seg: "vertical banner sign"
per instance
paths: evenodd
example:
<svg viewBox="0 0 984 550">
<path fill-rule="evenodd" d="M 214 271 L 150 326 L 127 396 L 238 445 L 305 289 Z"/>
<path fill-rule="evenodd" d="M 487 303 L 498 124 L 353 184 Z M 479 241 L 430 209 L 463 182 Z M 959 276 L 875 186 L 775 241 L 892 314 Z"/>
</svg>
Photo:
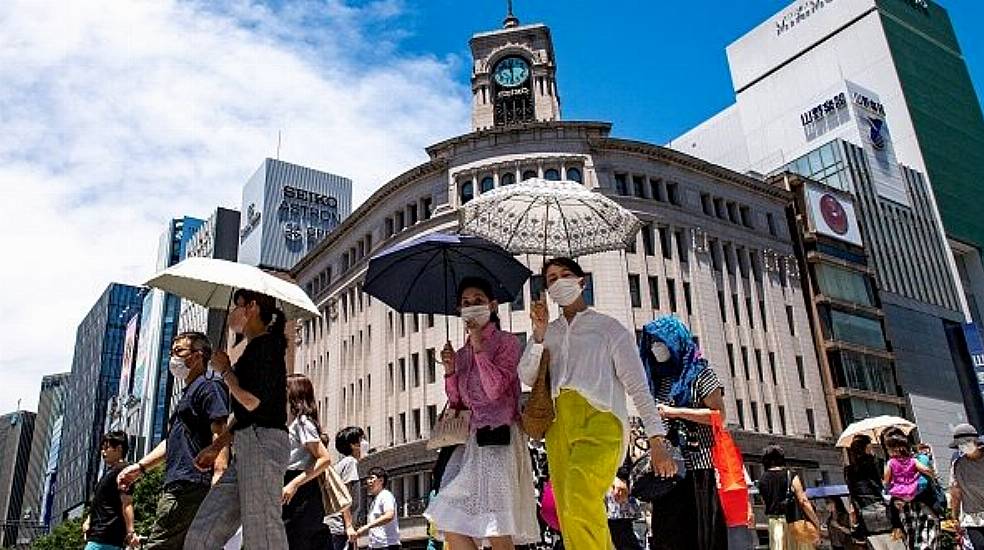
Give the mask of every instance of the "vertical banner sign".
<svg viewBox="0 0 984 550">
<path fill-rule="evenodd" d="M 984 344 L 978 327 L 973 323 L 965 323 L 963 327 L 969 353 L 971 357 L 980 392 L 984 395 Z"/>
</svg>

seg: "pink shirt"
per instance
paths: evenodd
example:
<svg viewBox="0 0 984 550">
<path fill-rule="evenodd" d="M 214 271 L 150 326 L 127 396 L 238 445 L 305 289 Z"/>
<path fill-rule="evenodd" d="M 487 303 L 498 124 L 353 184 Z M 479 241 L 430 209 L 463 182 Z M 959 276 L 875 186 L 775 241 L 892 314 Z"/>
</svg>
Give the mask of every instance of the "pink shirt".
<svg viewBox="0 0 984 550">
<path fill-rule="evenodd" d="M 916 496 L 918 487 L 918 482 L 920 475 L 916 466 L 915 459 L 911 457 L 901 458 L 894 457 L 889 459 L 888 464 L 891 473 L 890 480 L 889 494 L 904 501 L 910 501 Z"/>
<path fill-rule="evenodd" d="M 519 406 L 520 384 L 517 365 L 522 351 L 515 335 L 497 329 L 491 321 L 482 330 L 482 350 L 475 352 L 469 340 L 455 355 L 455 370 L 453 374 L 445 378 L 445 387 L 450 406 L 457 409 L 467 408 L 472 411 L 470 425 L 472 432 L 483 427 L 495 427 L 512 423 L 519 418 Z"/>
</svg>

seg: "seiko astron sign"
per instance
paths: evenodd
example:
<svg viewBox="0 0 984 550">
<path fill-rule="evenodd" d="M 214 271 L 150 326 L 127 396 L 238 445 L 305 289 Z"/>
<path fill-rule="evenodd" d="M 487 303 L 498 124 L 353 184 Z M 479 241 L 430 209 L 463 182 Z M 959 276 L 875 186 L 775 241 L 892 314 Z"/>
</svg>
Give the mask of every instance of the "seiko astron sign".
<svg viewBox="0 0 984 550">
<path fill-rule="evenodd" d="M 267 159 L 243 189 L 243 208 L 241 217 L 239 261 L 272 269 L 289 270 L 339 224 L 351 211 L 351 179 L 272 159 Z"/>
</svg>

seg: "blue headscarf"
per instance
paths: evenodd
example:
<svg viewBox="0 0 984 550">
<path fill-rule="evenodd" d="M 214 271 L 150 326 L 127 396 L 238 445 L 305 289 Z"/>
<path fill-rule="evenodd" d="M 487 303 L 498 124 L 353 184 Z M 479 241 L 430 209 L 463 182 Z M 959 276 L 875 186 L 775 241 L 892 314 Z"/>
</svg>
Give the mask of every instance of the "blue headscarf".
<svg viewBox="0 0 984 550">
<path fill-rule="evenodd" d="M 676 379 L 671 388 L 670 397 L 674 406 L 685 407 L 692 407 L 692 387 L 700 372 L 708 366 L 693 338 L 689 329 L 675 316 L 662 316 L 648 323 L 643 327 L 643 333 L 640 344 L 640 356 L 649 380 L 651 392 L 655 395 L 658 378 L 672 377 Z M 670 352 L 672 358 L 660 364 L 652 354 L 651 347 L 657 341 L 665 344 Z"/>
</svg>

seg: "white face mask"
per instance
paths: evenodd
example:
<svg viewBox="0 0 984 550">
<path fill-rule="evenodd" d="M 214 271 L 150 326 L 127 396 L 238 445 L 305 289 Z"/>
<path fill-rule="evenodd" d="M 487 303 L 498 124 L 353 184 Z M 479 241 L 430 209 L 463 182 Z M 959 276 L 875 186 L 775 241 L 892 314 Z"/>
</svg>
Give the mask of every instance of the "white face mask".
<svg viewBox="0 0 984 550">
<path fill-rule="evenodd" d="M 971 440 L 969 441 L 963 441 L 958 444 L 958 448 L 962 454 L 970 454 L 975 452 L 978 446 L 976 441 Z"/>
<path fill-rule="evenodd" d="M 461 308 L 460 316 L 462 320 L 467 322 L 470 321 L 482 328 L 488 322 L 491 315 L 491 311 L 488 305 L 478 304 L 480 305 L 469 306 Z"/>
<path fill-rule="evenodd" d="M 169 361 L 169 370 L 176 380 L 180 380 L 181 382 L 185 382 L 191 370 L 187 365 L 184 359 L 176 356 L 172 356 Z"/>
<path fill-rule="evenodd" d="M 563 307 L 569 306 L 575 302 L 582 293 L 582 289 L 580 285 L 581 278 L 573 278 L 568 277 L 557 279 L 547 290 L 548 294 L 553 301 Z"/>
<path fill-rule="evenodd" d="M 665 362 L 671 360 L 671 353 L 669 349 L 665 343 L 661 342 L 656 342 L 651 345 L 651 350 L 655 358 L 659 362 Z"/>
<path fill-rule="evenodd" d="M 368 455 L 370 446 L 369 445 L 368 441 L 364 439 L 363 438 L 360 442 L 360 450 L 361 454 L 363 457 L 367 455 Z"/>
</svg>

